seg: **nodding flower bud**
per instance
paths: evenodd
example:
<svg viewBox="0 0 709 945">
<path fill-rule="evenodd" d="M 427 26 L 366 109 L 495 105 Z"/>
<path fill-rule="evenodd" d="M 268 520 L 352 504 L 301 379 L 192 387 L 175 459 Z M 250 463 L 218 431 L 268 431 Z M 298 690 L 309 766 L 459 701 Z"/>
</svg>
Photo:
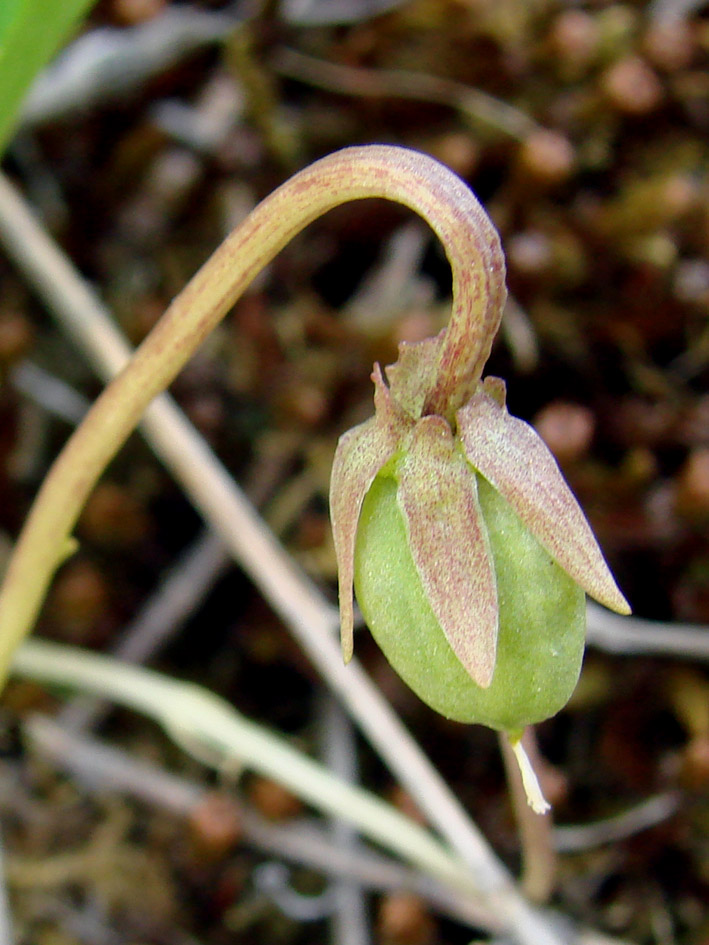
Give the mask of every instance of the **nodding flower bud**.
<svg viewBox="0 0 709 945">
<path fill-rule="evenodd" d="M 398 361 L 384 370 L 374 365 L 375 416 L 341 436 L 333 465 L 330 504 L 338 568 L 343 655 L 349 660 L 353 645 L 353 586 L 368 626 L 395 670 L 424 701 L 450 719 L 481 723 L 508 733 L 515 744 L 525 726 L 553 715 L 568 701 L 580 673 L 585 633 L 585 592 L 621 614 L 630 610 L 610 573 L 586 519 L 546 445 L 531 426 L 507 413 L 504 382 L 481 374 L 505 305 L 504 262 L 497 233 L 471 192 L 449 171 L 461 219 L 474 230 L 468 259 L 448 250 L 453 270 L 454 298 L 451 322 L 437 337 L 400 346 Z"/>
</svg>

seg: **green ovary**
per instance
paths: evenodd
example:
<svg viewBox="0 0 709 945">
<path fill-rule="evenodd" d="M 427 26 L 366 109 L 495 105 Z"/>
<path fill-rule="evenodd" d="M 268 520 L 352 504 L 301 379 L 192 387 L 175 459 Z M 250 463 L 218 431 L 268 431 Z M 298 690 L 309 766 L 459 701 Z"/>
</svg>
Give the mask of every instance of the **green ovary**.
<svg viewBox="0 0 709 945">
<path fill-rule="evenodd" d="M 511 733 L 556 714 L 568 701 L 577 683 L 583 656 L 585 632 L 585 597 L 583 591 L 552 559 L 521 522 L 504 498 L 485 480 L 478 475 L 479 497 L 493 552 L 500 612 L 500 624 L 496 665 L 491 685 L 485 690 L 470 678 L 448 643 L 428 603 L 409 550 L 404 519 L 398 505 L 394 479 L 380 476 L 376 479 L 365 498 L 358 527 L 355 557 L 355 588 L 358 602 L 373 636 L 395 670 L 422 700 L 446 717 L 462 722 L 473 722 Z"/>
</svg>

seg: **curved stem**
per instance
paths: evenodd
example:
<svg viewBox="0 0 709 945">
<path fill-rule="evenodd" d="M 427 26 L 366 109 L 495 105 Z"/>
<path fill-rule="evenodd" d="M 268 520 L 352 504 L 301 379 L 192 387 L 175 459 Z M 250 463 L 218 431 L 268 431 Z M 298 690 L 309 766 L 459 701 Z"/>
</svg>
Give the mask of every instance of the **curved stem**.
<svg viewBox="0 0 709 945">
<path fill-rule="evenodd" d="M 295 637 L 332 690 L 343 700 L 367 739 L 451 847 L 467 865 L 490 911 L 497 915 L 519 945 L 560 945 L 560 939 L 546 920 L 523 899 L 509 875 L 461 804 L 355 659 L 346 668 L 334 635 L 338 622 L 337 609 L 327 602 L 315 584 L 300 571 L 241 494 L 235 483 L 192 427 L 186 422 L 167 394 L 162 394 L 148 408 L 142 425 L 149 443 L 214 530 L 222 536 L 235 560 L 243 567 Z M 113 377 L 128 360 L 131 350 L 111 321 L 110 315 L 65 257 L 39 227 L 22 200 L 0 174 L 0 237 L 12 258 L 104 376 Z"/>
<path fill-rule="evenodd" d="M 453 279 L 453 314 L 442 345 L 440 360 L 451 376 L 442 376 L 429 399 L 433 405 L 448 404 L 453 390 L 464 378 L 476 378 L 481 372 L 500 318 L 502 257 L 496 232 L 474 196 L 454 174 L 426 155 L 389 145 L 347 148 L 321 160 L 297 174 L 264 200 L 215 252 L 175 300 L 125 368 L 103 392 L 52 467 L 38 495 L 13 554 L 0 595 L 0 682 L 5 678 L 13 651 L 34 623 L 53 574 L 70 550 L 70 535 L 84 503 L 103 470 L 133 430 L 152 399 L 170 384 L 189 358 L 263 268 L 305 226 L 335 206 L 351 200 L 379 197 L 402 203 L 422 215 L 442 241 L 451 264 Z"/>
</svg>

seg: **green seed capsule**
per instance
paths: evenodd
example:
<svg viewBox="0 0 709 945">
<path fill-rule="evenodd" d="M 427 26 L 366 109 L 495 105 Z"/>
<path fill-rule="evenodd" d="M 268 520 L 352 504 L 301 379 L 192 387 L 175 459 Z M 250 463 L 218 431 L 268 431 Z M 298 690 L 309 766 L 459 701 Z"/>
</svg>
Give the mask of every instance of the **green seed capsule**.
<svg viewBox="0 0 709 945">
<path fill-rule="evenodd" d="M 395 670 L 424 702 L 447 717 L 460 722 L 479 723 L 511 734 L 557 713 L 569 700 L 579 677 L 583 655 L 585 632 L 585 594 L 576 582 L 558 566 L 527 529 L 504 498 L 478 474 L 479 500 L 489 535 L 496 577 L 500 619 L 496 666 L 490 687 L 484 689 L 473 681 L 451 649 L 425 595 L 410 552 L 404 519 L 397 503 L 395 479 L 381 475 L 375 479 L 364 500 L 357 530 L 355 553 L 355 588 L 358 602 L 372 634 Z"/>
</svg>

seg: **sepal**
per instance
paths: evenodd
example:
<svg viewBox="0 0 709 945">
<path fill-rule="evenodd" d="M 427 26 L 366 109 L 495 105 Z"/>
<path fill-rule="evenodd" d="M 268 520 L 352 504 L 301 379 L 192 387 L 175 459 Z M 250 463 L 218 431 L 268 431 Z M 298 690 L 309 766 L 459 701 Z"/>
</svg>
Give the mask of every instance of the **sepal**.
<svg viewBox="0 0 709 945">
<path fill-rule="evenodd" d="M 375 386 L 375 416 L 340 436 L 333 463 L 329 497 L 332 529 L 337 563 L 342 652 L 345 663 L 351 659 L 353 651 L 353 581 L 354 555 L 357 527 L 363 501 L 378 472 L 389 462 L 396 452 L 406 426 L 404 416 L 393 401 L 378 364 L 374 368 L 372 376 Z"/>
<path fill-rule="evenodd" d="M 396 467 L 395 477 L 398 481 L 397 497 L 406 525 L 412 557 L 431 608 L 451 648 L 473 680 L 483 688 L 489 686 L 494 671 L 498 630 L 498 601 L 490 545 L 477 494 L 476 477 L 457 448 L 450 427 L 440 416 L 427 416 L 418 421 Z"/>
<path fill-rule="evenodd" d="M 553 456 L 544 442 L 529 424 L 510 415 L 506 408 L 483 389 L 478 391 L 457 413 L 458 432 L 468 460 L 510 504 L 524 524 L 560 566 L 591 596 L 609 608 L 623 614 L 630 613 L 629 605 L 617 587 L 584 514 L 568 486 Z"/>
</svg>

